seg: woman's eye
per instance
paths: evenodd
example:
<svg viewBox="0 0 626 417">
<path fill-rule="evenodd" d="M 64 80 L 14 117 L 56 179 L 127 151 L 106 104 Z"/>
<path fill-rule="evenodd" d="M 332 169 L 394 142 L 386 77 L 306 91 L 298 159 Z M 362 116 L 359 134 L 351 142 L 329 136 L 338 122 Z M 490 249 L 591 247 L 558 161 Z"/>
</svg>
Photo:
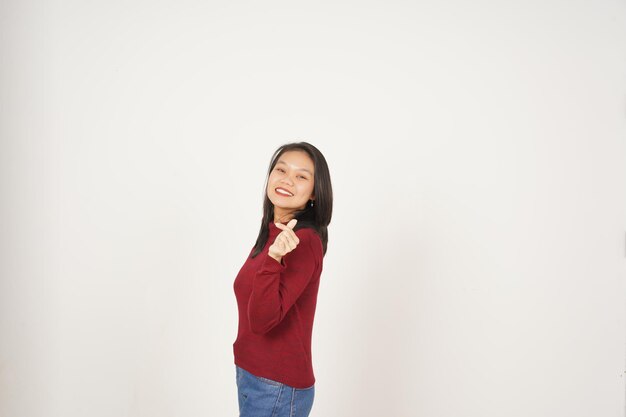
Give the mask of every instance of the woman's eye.
<svg viewBox="0 0 626 417">
<path fill-rule="evenodd" d="M 275 170 L 282 172 L 286 172 L 281 168 L 275 168 Z M 307 178 L 308 177 L 302 176 L 298 176 L 298 177 L 306 180 Z"/>
</svg>

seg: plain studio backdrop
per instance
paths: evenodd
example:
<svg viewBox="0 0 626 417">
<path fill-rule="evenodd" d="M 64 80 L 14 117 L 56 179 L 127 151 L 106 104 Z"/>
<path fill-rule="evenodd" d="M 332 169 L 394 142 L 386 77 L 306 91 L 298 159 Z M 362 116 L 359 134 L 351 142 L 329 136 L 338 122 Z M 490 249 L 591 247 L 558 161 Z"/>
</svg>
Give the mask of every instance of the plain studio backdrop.
<svg viewBox="0 0 626 417">
<path fill-rule="evenodd" d="M 331 170 L 335 202 L 317 307 L 312 349 L 317 390 L 311 417 L 502 417 L 612 417 L 625 416 L 626 292 L 626 5 L 621 1 L 335 1 L 331 2 L 141 1 L 3 1 L 0 7 L 0 186 L 0 417 L 225 417 L 238 415 L 232 346 L 238 326 L 233 281 L 255 241 L 260 226 L 263 184 L 272 152 L 282 143 L 304 140 L 324 152 Z"/>
</svg>

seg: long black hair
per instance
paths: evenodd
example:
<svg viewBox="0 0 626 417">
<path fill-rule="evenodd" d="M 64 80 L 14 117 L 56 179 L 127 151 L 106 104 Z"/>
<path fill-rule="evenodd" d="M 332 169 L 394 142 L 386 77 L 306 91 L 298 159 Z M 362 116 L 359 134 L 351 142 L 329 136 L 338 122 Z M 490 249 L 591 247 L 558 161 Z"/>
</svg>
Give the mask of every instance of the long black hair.
<svg viewBox="0 0 626 417">
<path fill-rule="evenodd" d="M 274 220 L 274 208 L 273 204 L 267 195 L 267 187 L 270 174 L 280 156 L 287 151 L 297 150 L 306 152 L 314 163 L 314 207 L 306 203 L 305 208 L 294 213 L 294 218 L 298 220 L 293 230 L 295 231 L 306 227 L 314 229 L 321 239 L 323 247 L 323 256 L 327 250 L 328 233 L 327 228 L 332 216 L 333 196 L 330 175 L 327 163 L 322 153 L 314 146 L 306 142 L 292 142 L 280 146 L 274 153 L 271 159 L 263 191 L 263 215 L 260 230 L 251 255 L 252 259 L 261 252 L 269 237 L 269 223 Z"/>
</svg>

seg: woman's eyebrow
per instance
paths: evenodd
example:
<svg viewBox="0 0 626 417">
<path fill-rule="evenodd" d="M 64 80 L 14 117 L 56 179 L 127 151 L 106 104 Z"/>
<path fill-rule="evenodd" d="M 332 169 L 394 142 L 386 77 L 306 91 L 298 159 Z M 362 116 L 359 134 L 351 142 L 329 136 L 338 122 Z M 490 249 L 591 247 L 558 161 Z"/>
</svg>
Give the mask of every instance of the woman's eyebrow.
<svg viewBox="0 0 626 417">
<path fill-rule="evenodd" d="M 304 168 L 301 168 L 296 170 L 305 171 L 311 175 L 313 175 L 309 170 Z M 276 162 L 278 163 L 276 164 L 281 163 L 287 165 L 284 161 L 280 160 Z"/>
</svg>

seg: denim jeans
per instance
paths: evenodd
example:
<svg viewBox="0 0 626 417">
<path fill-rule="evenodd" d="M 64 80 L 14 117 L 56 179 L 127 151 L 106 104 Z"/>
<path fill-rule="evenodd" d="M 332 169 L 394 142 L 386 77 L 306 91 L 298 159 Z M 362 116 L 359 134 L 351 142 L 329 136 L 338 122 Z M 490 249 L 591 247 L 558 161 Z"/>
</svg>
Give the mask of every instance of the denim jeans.
<svg viewBox="0 0 626 417">
<path fill-rule="evenodd" d="M 289 386 L 283 383 L 254 375 L 235 364 L 240 417 L 308 417 L 313 404 L 315 392 L 315 385 L 302 389 Z"/>
</svg>

